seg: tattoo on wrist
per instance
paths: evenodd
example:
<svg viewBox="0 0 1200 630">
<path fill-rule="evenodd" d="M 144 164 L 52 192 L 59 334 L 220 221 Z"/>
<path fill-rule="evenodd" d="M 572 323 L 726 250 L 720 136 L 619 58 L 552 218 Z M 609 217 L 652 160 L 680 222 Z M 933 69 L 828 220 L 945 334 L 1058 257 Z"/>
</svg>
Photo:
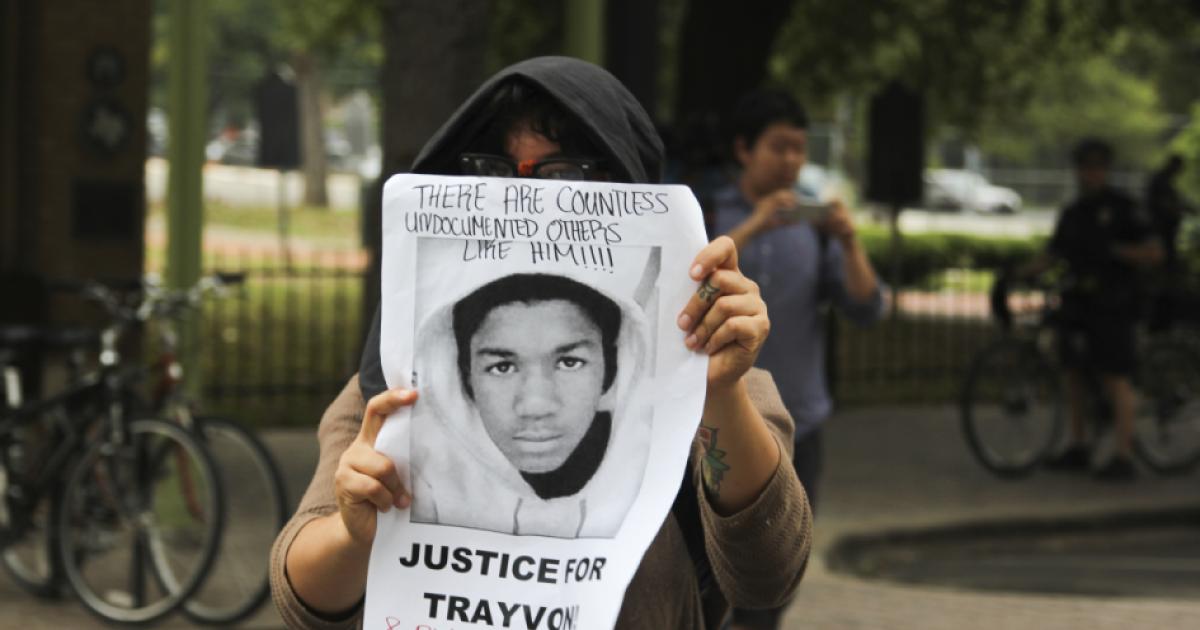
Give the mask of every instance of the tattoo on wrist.
<svg viewBox="0 0 1200 630">
<path fill-rule="evenodd" d="M 697 437 L 700 441 L 704 454 L 702 461 L 701 471 L 706 489 L 715 497 L 719 496 L 721 484 L 725 474 L 731 467 L 725 460 L 726 452 L 718 447 L 717 438 L 719 430 L 711 427 L 701 426 L 697 432 Z"/>
</svg>

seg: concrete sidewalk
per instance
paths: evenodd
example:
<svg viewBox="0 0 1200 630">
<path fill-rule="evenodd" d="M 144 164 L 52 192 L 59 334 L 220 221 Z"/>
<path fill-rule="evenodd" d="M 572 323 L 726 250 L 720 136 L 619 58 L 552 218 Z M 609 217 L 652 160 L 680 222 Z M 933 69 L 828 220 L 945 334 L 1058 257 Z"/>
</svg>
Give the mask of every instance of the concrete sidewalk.
<svg viewBox="0 0 1200 630">
<path fill-rule="evenodd" d="M 826 474 L 817 521 L 816 557 L 786 618 L 786 628 L 1032 630 L 1037 629 L 1200 628 L 1200 601 L 1173 599 L 1114 598 L 968 591 L 954 588 L 905 585 L 829 572 L 825 556 L 839 537 L 964 524 L 1036 519 L 1065 519 L 1169 508 L 1194 508 L 1200 504 L 1200 474 L 1161 479 L 1144 470 L 1139 481 L 1121 485 L 1103 484 L 1082 476 L 1037 472 L 1022 480 L 1006 481 L 994 478 L 971 458 L 958 427 L 957 412 L 949 408 L 898 410 L 867 409 L 845 412 L 830 422 L 826 431 Z"/>
<path fill-rule="evenodd" d="M 1021 481 L 1000 481 L 973 462 L 959 432 L 955 410 L 947 408 L 913 410 L 862 409 L 843 413 L 829 424 L 825 436 L 826 475 L 818 518 L 815 557 L 786 620 L 786 629 L 1015 629 L 1200 628 L 1200 601 L 1175 599 L 1109 598 L 967 591 L 953 588 L 906 585 L 832 573 L 824 560 L 833 543 L 843 536 L 1013 519 L 1079 517 L 1118 512 L 1194 507 L 1200 504 L 1200 474 L 1163 480 L 1147 473 L 1130 485 L 1103 485 L 1083 477 L 1039 472 Z M 26 596 L 6 579 L 0 578 L 0 628 L 96 627 L 100 625 L 75 602 L 41 603 Z M 284 468 L 295 501 L 308 483 L 317 454 L 313 431 L 268 431 L 268 440 Z M 283 625 L 269 603 L 244 628 L 279 628 Z M 159 627 L 192 627 L 179 617 L 173 617 Z"/>
</svg>

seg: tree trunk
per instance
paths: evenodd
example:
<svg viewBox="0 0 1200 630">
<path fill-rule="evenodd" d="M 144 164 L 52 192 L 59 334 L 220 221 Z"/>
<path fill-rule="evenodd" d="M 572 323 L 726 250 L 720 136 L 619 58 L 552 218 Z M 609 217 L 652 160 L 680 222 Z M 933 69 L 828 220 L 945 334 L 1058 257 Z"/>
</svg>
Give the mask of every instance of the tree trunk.
<svg viewBox="0 0 1200 630">
<path fill-rule="evenodd" d="M 385 55 L 382 71 L 382 101 L 383 177 L 407 170 L 415 156 L 432 134 L 482 81 L 490 3 L 473 0 L 444 0 L 434 3 L 416 3 L 403 0 L 389 0 L 383 7 L 383 40 Z"/>
<path fill-rule="evenodd" d="M 716 174 L 722 173 L 725 162 L 732 158 L 726 123 L 737 100 L 745 93 L 760 86 L 767 74 L 768 61 L 776 36 L 791 10 L 792 0 L 747 0 L 739 3 L 694 1 L 687 2 L 678 49 L 673 128 L 678 144 L 674 151 L 680 160 L 674 165 L 679 181 L 692 187 L 700 199 L 704 212 L 706 229 L 711 237 L 715 228 L 711 199 Z"/>
<path fill-rule="evenodd" d="M 381 118 L 383 158 L 381 176 L 363 204 L 364 244 L 372 253 L 363 293 L 365 322 L 369 325 L 379 299 L 381 248 L 381 184 L 392 174 L 407 171 L 422 146 L 456 109 L 482 82 L 491 2 L 476 0 L 442 0 L 438 2 L 420 3 L 403 0 L 386 0 L 381 9 L 382 35 L 385 56 L 382 71 L 382 107 Z"/>
<path fill-rule="evenodd" d="M 305 179 L 305 205 L 313 207 L 328 207 L 327 182 L 328 167 L 323 134 L 322 79 L 319 63 L 309 52 L 302 51 L 296 53 L 293 58 L 293 68 L 296 74 L 297 87 L 299 102 L 302 165 Z"/>
<path fill-rule="evenodd" d="M 659 32 L 660 18 L 660 0 L 608 0 L 606 22 L 605 66 L 629 89 L 653 118 L 658 120 L 658 79 L 660 52 Z"/>
<path fill-rule="evenodd" d="M 767 75 L 767 64 L 776 36 L 788 18 L 793 4 L 793 0 L 745 0 L 739 3 L 725 2 L 688 2 L 681 39 L 675 119 L 676 125 L 685 125 L 692 121 L 708 119 L 724 120 L 742 94 L 759 86 Z"/>
</svg>

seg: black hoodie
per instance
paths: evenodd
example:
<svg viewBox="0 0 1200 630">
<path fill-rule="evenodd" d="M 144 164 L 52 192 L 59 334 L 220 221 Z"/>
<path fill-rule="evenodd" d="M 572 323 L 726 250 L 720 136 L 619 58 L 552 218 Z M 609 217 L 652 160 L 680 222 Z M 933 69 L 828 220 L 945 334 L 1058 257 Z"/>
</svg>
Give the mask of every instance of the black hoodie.
<svg viewBox="0 0 1200 630">
<path fill-rule="evenodd" d="M 663 144 L 648 114 L 632 94 L 609 72 L 591 63 L 569 57 L 540 57 L 521 62 L 502 70 L 487 81 L 459 107 L 425 145 L 412 165 L 412 173 L 439 175 L 458 175 L 458 155 L 470 148 L 491 123 L 493 112 L 485 111 L 497 89 L 509 81 L 520 80 L 537 86 L 554 99 L 581 124 L 593 142 L 604 152 L 615 180 L 634 183 L 656 183 L 660 182 L 664 153 Z M 366 342 L 360 366 L 360 384 L 364 401 L 386 390 L 379 353 L 380 327 L 380 312 L 377 308 Z"/>
</svg>

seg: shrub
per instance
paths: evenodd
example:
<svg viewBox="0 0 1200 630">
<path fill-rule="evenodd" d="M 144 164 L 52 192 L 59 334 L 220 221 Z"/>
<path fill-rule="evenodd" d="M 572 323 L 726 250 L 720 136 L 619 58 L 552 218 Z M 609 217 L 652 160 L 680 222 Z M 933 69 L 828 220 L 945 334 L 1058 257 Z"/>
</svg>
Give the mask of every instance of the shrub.
<svg viewBox="0 0 1200 630">
<path fill-rule="evenodd" d="M 952 233 L 922 233 L 902 235 L 900 283 L 905 286 L 920 286 L 929 284 L 933 276 L 948 269 L 992 270 L 1017 265 L 1030 260 L 1045 248 L 1046 237 L 1029 238 L 991 237 Z M 891 277 L 891 237 L 887 227 L 861 226 L 858 230 L 860 239 L 878 272 L 889 281 L 896 281 Z"/>
</svg>

